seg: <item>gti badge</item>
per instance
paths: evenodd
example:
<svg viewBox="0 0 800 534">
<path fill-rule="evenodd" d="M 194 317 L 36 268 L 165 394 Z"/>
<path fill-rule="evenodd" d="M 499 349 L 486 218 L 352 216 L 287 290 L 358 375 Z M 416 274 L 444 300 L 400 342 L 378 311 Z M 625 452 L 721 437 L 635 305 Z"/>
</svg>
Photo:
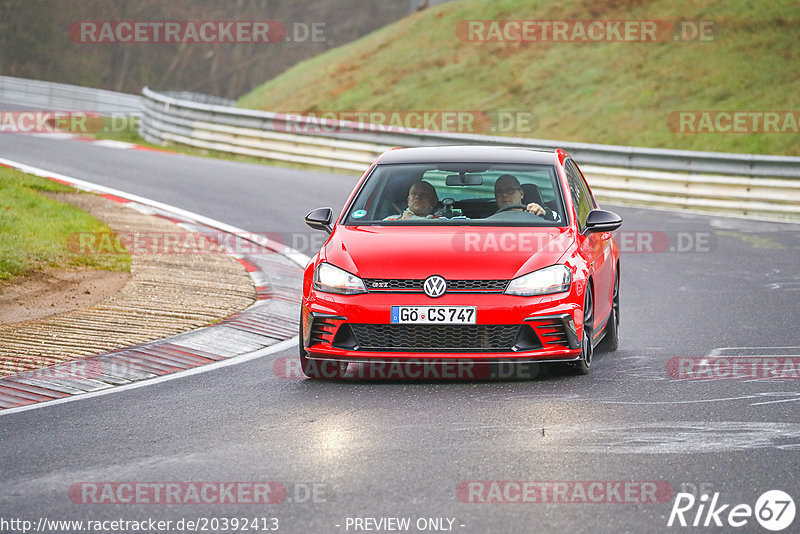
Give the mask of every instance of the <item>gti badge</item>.
<svg viewBox="0 0 800 534">
<path fill-rule="evenodd" d="M 447 285 L 445 279 L 438 275 L 434 275 L 427 278 L 424 283 L 423 287 L 425 294 L 432 298 L 436 298 L 439 297 L 445 293 Z"/>
</svg>

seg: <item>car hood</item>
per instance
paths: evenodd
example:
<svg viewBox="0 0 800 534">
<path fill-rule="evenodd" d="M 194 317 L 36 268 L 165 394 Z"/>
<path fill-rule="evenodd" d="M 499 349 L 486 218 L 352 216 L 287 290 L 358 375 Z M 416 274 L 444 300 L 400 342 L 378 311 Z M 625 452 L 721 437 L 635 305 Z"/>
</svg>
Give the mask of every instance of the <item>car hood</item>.
<svg viewBox="0 0 800 534">
<path fill-rule="evenodd" d="M 362 278 L 421 279 L 436 274 L 452 279 L 509 279 L 557 263 L 574 239 L 570 228 L 510 227 L 444 227 L 412 226 L 338 226 L 321 252 L 321 258 Z"/>
</svg>

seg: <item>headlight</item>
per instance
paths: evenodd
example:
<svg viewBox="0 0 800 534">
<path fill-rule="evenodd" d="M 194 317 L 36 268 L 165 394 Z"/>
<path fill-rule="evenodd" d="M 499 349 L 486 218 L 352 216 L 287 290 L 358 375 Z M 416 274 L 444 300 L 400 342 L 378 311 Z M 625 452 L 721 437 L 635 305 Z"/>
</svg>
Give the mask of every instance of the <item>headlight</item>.
<svg viewBox="0 0 800 534">
<path fill-rule="evenodd" d="M 355 275 L 343 270 L 328 263 L 320 263 L 315 271 L 314 278 L 314 286 L 317 290 L 330 293 L 343 294 L 352 294 L 365 293 L 366 291 L 363 281 Z"/>
<path fill-rule="evenodd" d="M 521 276 L 512 280 L 505 291 L 506 294 L 525 296 L 543 295 L 567 291 L 571 283 L 571 271 L 564 265 L 554 265 L 549 267 Z"/>
</svg>

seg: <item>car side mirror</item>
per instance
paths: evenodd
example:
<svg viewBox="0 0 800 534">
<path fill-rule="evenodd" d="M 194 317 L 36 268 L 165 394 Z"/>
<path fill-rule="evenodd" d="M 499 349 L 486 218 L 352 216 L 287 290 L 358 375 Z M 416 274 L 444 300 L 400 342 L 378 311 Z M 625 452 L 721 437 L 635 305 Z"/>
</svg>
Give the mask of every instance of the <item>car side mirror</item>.
<svg viewBox="0 0 800 534">
<path fill-rule="evenodd" d="M 305 221 L 307 225 L 316 230 L 323 230 L 330 234 L 332 231 L 331 224 L 333 216 L 332 213 L 332 209 L 328 207 L 318 208 L 311 211 L 305 216 Z"/>
<path fill-rule="evenodd" d="M 620 216 L 613 212 L 599 209 L 594 209 L 588 213 L 586 221 L 586 228 L 590 233 L 611 232 L 619 228 L 624 220 Z"/>
</svg>

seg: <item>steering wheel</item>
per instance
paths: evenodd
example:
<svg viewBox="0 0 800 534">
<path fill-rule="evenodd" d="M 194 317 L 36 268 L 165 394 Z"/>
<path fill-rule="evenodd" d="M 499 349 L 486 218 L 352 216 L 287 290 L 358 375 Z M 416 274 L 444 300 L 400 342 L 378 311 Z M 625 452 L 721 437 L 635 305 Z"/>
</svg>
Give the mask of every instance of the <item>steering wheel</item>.
<svg viewBox="0 0 800 534">
<path fill-rule="evenodd" d="M 512 205 L 505 206 L 499 209 L 495 213 L 495 215 L 506 211 L 515 210 L 519 209 L 527 213 L 531 212 L 527 212 L 527 204 L 510 204 Z M 536 214 L 531 213 L 531 216 Z"/>
</svg>

